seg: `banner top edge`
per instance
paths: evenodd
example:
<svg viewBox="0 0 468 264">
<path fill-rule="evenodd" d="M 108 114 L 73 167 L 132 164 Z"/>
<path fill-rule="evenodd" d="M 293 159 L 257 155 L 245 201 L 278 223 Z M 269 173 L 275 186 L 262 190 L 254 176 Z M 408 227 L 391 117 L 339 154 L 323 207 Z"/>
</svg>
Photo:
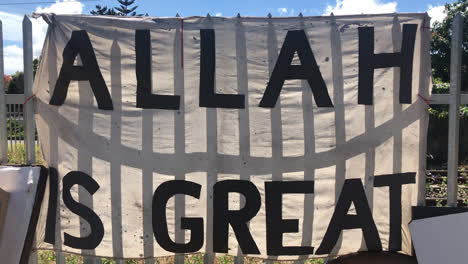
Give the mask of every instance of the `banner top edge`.
<svg viewBox="0 0 468 264">
<path fill-rule="evenodd" d="M 277 20 L 300 19 L 329 19 L 333 17 L 336 18 L 360 18 L 383 17 L 403 16 L 418 17 L 425 17 L 429 14 L 421 12 L 422 13 L 392 13 L 370 14 L 361 14 L 339 15 L 332 15 L 312 16 L 274 16 L 270 17 L 266 15 L 264 16 L 234 16 L 230 17 L 224 16 L 210 16 L 209 19 L 243 19 L 247 20 L 254 19 L 268 19 Z M 74 14 L 65 14 L 43 13 L 32 13 L 32 17 L 72 17 L 95 18 L 102 18 L 123 20 L 134 19 L 144 20 L 163 19 L 188 19 L 207 18 L 207 16 L 194 16 L 180 17 L 172 16 L 174 17 L 162 16 L 114 16 L 102 15 Z"/>
</svg>

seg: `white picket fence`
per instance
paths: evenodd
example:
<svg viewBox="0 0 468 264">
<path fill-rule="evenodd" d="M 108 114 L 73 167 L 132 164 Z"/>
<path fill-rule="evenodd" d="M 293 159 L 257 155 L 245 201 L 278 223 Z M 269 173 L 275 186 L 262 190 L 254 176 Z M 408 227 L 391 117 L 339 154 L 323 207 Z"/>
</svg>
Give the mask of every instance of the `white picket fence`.
<svg viewBox="0 0 468 264">
<path fill-rule="evenodd" d="M 32 24 L 29 18 L 25 16 L 23 22 L 23 52 L 24 74 L 24 94 L 5 94 L 5 87 L 3 78 L 4 74 L 3 34 L 3 29 L 1 19 L 0 22 L 0 109 L 0 163 L 8 163 L 7 156 L 8 148 L 12 150 L 18 147 L 19 141 L 24 141 L 26 155 L 25 156 L 27 165 L 35 163 L 35 137 L 34 114 L 34 100 L 27 100 L 32 98 L 33 74 Z M 7 123 L 7 118 L 11 120 L 11 128 L 17 131 L 25 130 L 23 139 L 16 135 L 12 138 L 8 138 Z"/>
<path fill-rule="evenodd" d="M 6 94 L 3 80 L 4 72 L 3 36 L 2 23 L 0 19 L 0 143 L 0 164 L 5 164 L 9 161 L 7 155 L 8 149 L 13 150 L 24 140 L 26 164 L 35 164 L 35 148 L 34 97 L 32 92 L 33 80 L 33 70 L 32 23 L 28 16 L 25 16 L 23 22 L 23 46 L 24 80 L 24 94 Z M 461 94 L 461 73 L 463 28 L 463 17 L 457 13 L 452 24 L 452 33 L 450 71 L 450 94 L 434 94 L 429 99 L 431 105 L 442 104 L 449 105 L 448 167 L 447 180 L 447 206 L 457 206 L 458 180 L 459 124 L 459 105 L 468 103 L 468 94 Z M 24 138 L 8 137 L 7 124 L 7 119 L 14 120 L 11 130 L 24 129 Z M 418 188 L 420 193 L 425 193 L 426 174 L 420 174 L 419 184 Z M 66 264 L 64 254 L 56 252 L 56 264 Z M 85 258 L 83 263 L 88 264 L 102 263 L 100 259 Z M 205 254 L 204 263 L 214 263 L 214 254 Z M 31 264 L 38 263 L 37 252 L 32 252 L 30 260 Z M 184 263 L 184 256 L 175 256 L 175 263 Z M 423 206 L 425 202 L 425 196 L 421 194 L 417 204 Z M 245 262 L 242 257 L 235 257 L 234 262 L 237 264 Z M 145 264 L 150 263 L 156 263 L 152 260 L 145 260 Z M 116 264 L 124 264 L 121 260 Z M 272 261 L 265 261 L 265 263 L 272 263 Z M 302 260 L 296 263 L 303 263 Z"/>
</svg>

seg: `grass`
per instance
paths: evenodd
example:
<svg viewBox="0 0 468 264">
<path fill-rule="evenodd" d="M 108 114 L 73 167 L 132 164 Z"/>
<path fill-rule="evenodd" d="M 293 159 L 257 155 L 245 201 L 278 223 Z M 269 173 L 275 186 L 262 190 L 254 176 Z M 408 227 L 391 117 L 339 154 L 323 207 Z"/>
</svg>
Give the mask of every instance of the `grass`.
<svg viewBox="0 0 468 264">
<path fill-rule="evenodd" d="M 8 146 L 7 159 L 8 157 L 8 164 L 18 165 L 22 165 L 26 164 L 26 148 L 24 143 L 22 142 L 16 142 L 18 143 L 11 145 L 13 146 Z M 39 146 L 37 144 L 35 148 L 36 159 L 35 164 L 37 165 L 41 165 L 45 166 L 46 164 Z"/>
<path fill-rule="evenodd" d="M 55 264 L 56 258 L 54 251 L 45 251 L 39 251 L 38 258 L 38 264 Z M 184 263 L 189 264 L 203 264 L 204 259 L 202 254 L 186 256 L 185 257 Z M 75 255 L 68 254 L 65 256 L 66 260 L 66 264 L 83 264 L 83 258 L 79 256 Z M 230 264 L 234 263 L 234 257 L 230 256 L 218 256 L 214 259 L 216 264 Z M 165 257 L 156 259 L 155 263 L 162 264 L 168 264 L 174 262 L 173 257 Z M 244 263 L 247 264 L 259 264 L 264 262 L 261 260 L 249 258 L 245 258 Z M 314 260 L 309 260 L 305 261 L 305 264 L 322 264 L 325 262 L 321 259 L 316 259 Z M 123 263 L 128 264 L 144 264 L 144 261 L 140 260 L 127 260 Z M 116 262 L 110 259 L 101 259 L 101 264 L 115 264 Z M 275 264 L 282 263 L 294 263 L 289 261 L 290 262 L 274 262 Z"/>
</svg>

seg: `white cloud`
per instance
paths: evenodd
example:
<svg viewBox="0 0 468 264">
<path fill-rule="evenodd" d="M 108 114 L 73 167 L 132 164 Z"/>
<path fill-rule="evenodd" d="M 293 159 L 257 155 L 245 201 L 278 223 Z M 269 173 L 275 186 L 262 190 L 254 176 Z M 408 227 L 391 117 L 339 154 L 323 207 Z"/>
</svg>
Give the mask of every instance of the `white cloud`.
<svg viewBox="0 0 468 264">
<path fill-rule="evenodd" d="M 0 11 L 0 19 L 2 20 L 3 30 L 3 38 L 4 40 L 13 41 L 22 41 L 21 30 L 22 16 L 17 15 L 4 12 Z"/>
<path fill-rule="evenodd" d="M 288 9 L 286 8 L 278 8 L 277 11 L 280 15 L 286 15 L 288 13 Z"/>
<path fill-rule="evenodd" d="M 335 16 L 336 15 L 359 14 L 393 13 L 397 11 L 397 2 L 390 2 L 384 3 L 379 0 L 336 0 L 336 6 L 328 5 L 324 11 L 324 15 L 328 15 L 333 12 Z"/>
<path fill-rule="evenodd" d="M 44 13 L 67 14 L 81 14 L 85 5 L 78 1 L 74 0 L 64 0 L 62 1 L 58 1 L 50 6 L 42 7 L 40 6 L 36 8 L 35 13 Z M 34 52 L 34 56 L 39 56 L 42 49 L 43 44 L 47 31 L 47 24 L 40 18 L 38 19 L 34 19 L 33 26 L 34 41 L 33 46 Z"/>
<path fill-rule="evenodd" d="M 16 45 L 9 45 L 4 48 L 4 61 L 5 73 L 10 74 L 14 73 L 23 69 L 23 49 L 20 47 Z"/>
<path fill-rule="evenodd" d="M 284 7 L 280 8 L 277 8 L 276 11 L 277 12 L 279 16 L 291 16 L 298 15 L 294 13 L 296 12 L 294 8 L 289 9 Z"/>
<path fill-rule="evenodd" d="M 445 6 L 444 5 L 436 6 L 429 5 L 428 8 L 427 12 L 428 14 L 431 18 L 431 27 L 434 23 L 435 22 L 441 22 L 446 16 L 445 10 Z"/>
<path fill-rule="evenodd" d="M 66 14 L 81 14 L 83 10 L 84 4 L 78 1 L 74 0 L 65 0 L 61 1 L 56 1 L 56 3 L 46 7 L 40 7 L 42 6 L 37 7 L 35 12 L 38 13 L 45 13 Z"/>
<path fill-rule="evenodd" d="M 23 16 L 0 11 L 0 18 L 3 22 L 4 40 L 8 41 L 17 42 L 13 45 L 6 46 L 4 50 L 5 62 L 4 60 L 5 68 L 5 73 L 11 74 L 17 71 L 21 71 L 23 67 L 22 44 L 22 26 Z M 40 6 L 36 8 L 35 13 L 74 14 L 82 14 L 84 6 L 81 2 L 74 0 L 63 0 L 44 7 Z M 37 57 L 40 55 L 47 30 L 47 24 L 40 18 L 36 19 L 31 19 L 33 31 L 33 56 Z"/>
<path fill-rule="evenodd" d="M 214 15 L 218 17 L 219 17 L 223 15 L 221 12 L 219 12 Z"/>
</svg>

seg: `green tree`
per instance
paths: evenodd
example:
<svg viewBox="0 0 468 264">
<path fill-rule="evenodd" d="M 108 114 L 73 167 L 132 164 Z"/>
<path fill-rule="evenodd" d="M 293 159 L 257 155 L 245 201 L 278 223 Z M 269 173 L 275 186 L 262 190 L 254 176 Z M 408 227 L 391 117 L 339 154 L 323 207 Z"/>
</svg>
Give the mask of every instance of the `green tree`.
<svg viewBox="0 0 468 264">
<path fill-rule="evenodd" d="M 456 2 L 445 5 L 445 13 L 446 17 L 443 21 L 434 23 L 432 29 L 431 53 L 432 65 L 432 70 L 434 82 L 432 93 L 437 94 L 448 93 L 450 85 L 450 61 L 451 39 L 451 29 L 454 16 L 459 12 L 464 18 L 464 25 L 463 42 L 461 78 L 462 78 L 462 90 L 468 90 L 468 70 L 467 66 L 468 62 L 468 0 L 457 0 Z M 430 119 L 428 131 L 428 152 L 429 156 L 428 163 L 429 167 L 440 166 L 444 167 L 446 163 L 447 152 L 448 110 L 448 105 L 431 105 L 429 111 L 430 115 Z M 468 106 L 464 105 L 460 107 L 460 147 L 459 157 L 462 164 L 468 162 L 468 122 Z"/>
<path fill-rule="evenodd" d="M 40 58 L 37 58 L 33 60 L 33 78 L 35 78 L 38 67 L 39 66 Z"/>
<path fill-rule="evenodd" d="M 139 6 L 135 5 L 135 0 L 117 0 L 119 4 L 119 6 L 113 7 L 111 7 L 96 5 L 94 10 L 93 10 L 89 12 L 93 15 L 105 15 L 126 16 L 148 16 L 148 14 L 137 14 L 136 10 Z"/>
<path fill-rule="evenodd" d="M 16 72 L 15 74 L 11 75 L 11 80 L 8 84 L 6 88 L 6 93 L 9 94 L 20 94 L 24 93 L 24 76 L 23 72 Z"/>
<path fill-rule="evenodd" d="M 19 71 L 18 71 L 14 74 L 13 74 L 7 78 L 4 77 L 5 83 L 5 93 L 10 94 L 23 94 L 24 92 L 24 73 Z M 37 58 L 33 60 L 33 77 L 34 79 L 39 65 L 40 59 L 41 58 Z"/>
<path fill-rule="evenodd" d="M 96 5 L 95 8 L 96 9 L 89 12 L 93 15 L 118 15 L 114 8 L 109 8 L 106 6 Z"/>
<path fill-rule="evenodd" d="M 118 0 L 119 4 L 120 2 L 120 7 L 116 7 L 115 9 L 119 12 L 121 16 L 143 16 L 143 14 L 137 14 L 135 10 L 139 7 L 137 6 L 131 6 L 134 5 L 135 0 Z"/>
<path fill-rule="evenodd" d="M 467 90 L 468 80 L 468 7 L 468 1 L 464 0 L 458 0 L 457 2 L 445 5 L 445 11 L 446 16 L 444 20 L 440 22 L 435 22 L 432 29 L 431 55 L 432 63 L 432 68 L 434 83 L 432 93 L 439 94 L 449 93 L 450 81 L 450 61 L 451 39 L 451 28 L 454 16 L 459 12 L 464 18 L 464 28 L 462 48 L 462 67 L 461 71 L 462 83 L 462 90 Z M 448 118 L 448 105 L 433 105 L 429 111 L 432 116 L 444 119 Z M 462 117 L 468 118 L 468 106 L 460 106 L 460 113 Z"/>
<path fill-rule="evenodd" d="M 450 81 L 450 61 L 451 27 L 455 14 L 460 13 L 464 18 L 464 26 L 463 24 L 464 31 L 462 48 L 463 46 L 462 59 L 462 71 L 461 75 L 462 79 L 462 90 L 467 90 L 468 88 L 468 31 L 468 0 L 459 0 L 456 2 L 445 5 L 445 11 L 446 17 L 443 21 L 434 23 L 432 30 L 433 35 L 431 45 L 431 52 L 433 76 L 439 82 L 443 82 L 445 83 Z"/>
</svg>

